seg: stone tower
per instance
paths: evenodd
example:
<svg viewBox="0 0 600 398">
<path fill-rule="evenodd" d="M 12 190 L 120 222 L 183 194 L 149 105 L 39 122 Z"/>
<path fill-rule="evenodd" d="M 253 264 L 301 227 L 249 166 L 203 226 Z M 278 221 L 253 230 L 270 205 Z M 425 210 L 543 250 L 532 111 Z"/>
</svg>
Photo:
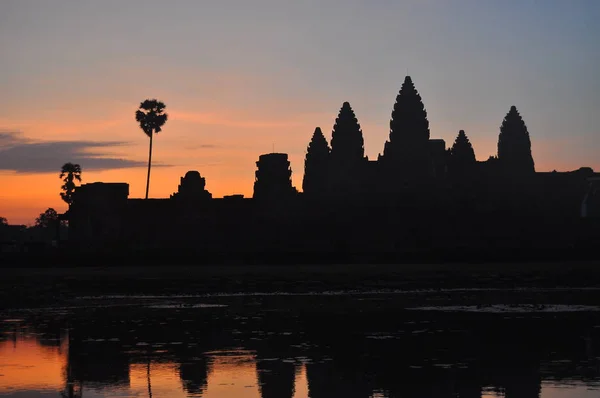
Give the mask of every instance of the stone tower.
<svg viewBox="0 0 600 398">
<path fill-rule="evenodd" d="M 383 154 L 379 160 L 383 163 L 388 175 L 390 184 L 394 184 L 396 179 L 406 181 L 431 177 L 434 173 L 433 163 L 431 158 L 429 142 L 430 134 L 427 114 L 420 95 L 417 91 L 410 76 L 406 76 L 395 102 L 391 116 L 389 140 L 385 144 Z"/>
<path fill-rule="evenodd" d="M 512 106 L 502 122 L 498 142 L 498 161 L 503 172 L 511 176 L 533 174 L 535 171 L 534 163 L 531 151 L 531 143 L 528 130 L 523 120 L 516 107 Z"/>
<path fill-rule="evenodd" d="M 256 163 L 257 167 L 255 174 L 255 178 L 253 198 L 260 200 L 283 200 L 291 198 L 296 192 L 291 180 L 292 171 L 290 167 L 290 163 L 288 159 L 288 155 L 284 153 L 271 153 L 261 155 Z"/>
</svg>

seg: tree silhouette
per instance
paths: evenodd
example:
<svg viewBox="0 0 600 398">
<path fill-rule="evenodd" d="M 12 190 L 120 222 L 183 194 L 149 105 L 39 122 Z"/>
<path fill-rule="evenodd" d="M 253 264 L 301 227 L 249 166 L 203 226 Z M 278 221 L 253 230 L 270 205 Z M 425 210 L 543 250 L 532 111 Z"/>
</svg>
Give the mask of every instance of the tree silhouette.
<svg viewBox="0 0 600 398">
<path fill-rule="evenodd" d="M 452 171 L 465 171 L 476 164 L 476 157 L 472 146 L 468 138 L 463 130 L 460 130 L 456 138 L 454 143 L 449 152 L 450 156 L 450 160 L 449 165 Z"/>
<path fill-rule="evenodd" d="M 81 182 L 81 168 L 79 164 L 74 164 L 69 162 L 64 164 L 61 169 L 61 174 L 60 172 L 59 178 L 63 179 L 64 185 L 60 188 L 64 191 L 60 193 L 62 200 L 66 202 L 70 207 L 72 203 L 73 199 L 73 194 L 76 186 L 74 181 L 76 180 Z"/>
<path fill-rule="evenodd" d="M 505 117 L 500 128 L 498 144 L 498 159 L 503 170 L 513 174 L 527 174 L 535 172 L 534 163 L 531 152 L 531 143 L 529 134 L 526 126 L 516 107 L 513 105 Z"/>
<path fill-rule="evenodd" d="M 149 150 L 149 155 L 147 181 L 145 198 L 148 199 L 152 153 L 153 133 L 159 133 L 167 120 L 168 116 L 164 111 L 166 107 L 164 103 L 154 99 L 147 99 L 140 104 L 139 108 L 136 112 L 136 121 L 139 123 L 140 127 L 150 139 Z"/>
<path fill-rule="evenodd" d="M 364 159 L 364 141 L 362 131 L 354 112 L 348 102 L 344 102 L 336 119 L 333 127 L 331 143 L 331 159 L 333 163 L 347 165 L 357 163 Z"/>
<path fill-rule="evenodd" d="M 430 158 L 428 142 L 430 137 L 429 124 L 426 111 L 421 98 L 414 85 L 410 76 L 406 76 L 395 102 L 391 116 L 389 140 L 385 144 L 382 158 L 387 163 L 402 172 L 423 175 L 430 175 L 434 169 Z"/>
<path fill-rule="evenodd" d="M 4 217 L 0 217 L 0 226 L 7 226 L 8 224 L 8 222 L 6 218 Z"/>
<path fill-rule="evenodd" d="M 307 149 L 305 160 L 304 174 L 302 187 L 305 194 L 316 194 L 323 193 L 327 186 L 327 181 L 328 165 L 330 154 L 330 149 L 326 139 L 321 131 L 320 126 L 316 128 Z"/>
<path fill-rule="evenodd" d="M 35 221 L 35 226 L 43 228 L 54 227 L 58 222 L 58 218 L 59 220 L 58 214 L 54 208 L 48 208 L 45 212 L 40 214 Z"/>
</svg>

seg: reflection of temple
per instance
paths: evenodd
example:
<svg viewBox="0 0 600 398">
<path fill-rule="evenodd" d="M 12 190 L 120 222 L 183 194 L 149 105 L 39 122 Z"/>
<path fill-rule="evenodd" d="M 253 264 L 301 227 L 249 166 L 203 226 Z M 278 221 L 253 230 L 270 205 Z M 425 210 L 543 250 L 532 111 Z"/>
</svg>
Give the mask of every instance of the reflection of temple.
<svg viewBox="0 0 600 398">
<path fill-rule="evenodd" d="M 68 373 L 73 382 L 87 386 L 94 387 L 113 386 L 124 387 L 128 387 L 130 383 L 129 366 L 129 358 L 124 352 L 119 343 L 102 343 L 88 337 L 78 336 L 78 331 L 74 330 L 69 333 L 68 366 Z"/>
<path fill-rule="evenodd" d="M 205 179 L 195 170 L 182 177 L 177 191 L 168 199 L 128 199 L 128 185 L 95 183 L 78 187 L 69 215 L 70 236 L 81 245 L 95 244 L 104 248 L 111 240 L 115 246 L 165 248 L 191 247 L 201 250 L 248 250 L 283 249 L 307 251 L 347 247 L 370 251 L 412 247 L 501 246 L 554 247 L 575 245 L 574 236 L 581 235 L 581 216 L 598 220 L 600 216 L 598 174 L 586 167 L 570 172 L 536 172 L 527 127 L 516 107 L 512 106 L 501 123 L 497 155 L 485 161 L 476 161 L 474 150 L 465 132 L 461 130 L 452 146 L 447 149 L 444 140 L 431 138 L 427 113 L 422 100 L 411 79 L 407 76 L 396 99 L 391 115 L 389 136 L 378 159 L 370 160 L 364 154 L 363 132 L 354 111 L 348 102 L 344 102 L 335 121 L 329 144 L 320 128 L 316 129 L 308 147 L 304 166 L 303 193 L 299 193 L 292 185 L 290 164 L 287 153 L 272 153 L 258 156 L 253 198 L 231 197 L 213 199 L 205 187 Z M 587 234 L 600 229 L 586 226 Z M 384 233 L 391 228 L 395 230 L 394 234 Z"/>
<path fill-rule="evenodd" d="M 296 365 L 292 362 L 283 360 L 278 358 L 264 358 L 257 361 L 256 365 L 257 373 L 257 377 L 261 398 L 293 398 L 295 389 Z"/>
<path fill-rule="evenodd" d="M 208 381 L 209 370 L 207 361 L 205 357 L 199 358 L 189 359 L 179 364 L 179 373 L 184 390 L 189 394 L 195 396 L 202 396 L 206 389 Z"/>
<path fill-rule="evenodd" d="M 358 368 L 352 368 L 354 364 L 344 364 L 330 360 L 326 361 L 320 361 L 306 365 L 307 378 L 308 382 L 309 398 L 343 397 L 354 398 L 367 398 L 371 397 L 373 387 L 368 380 L 368 374 L 360 373 Z"/>
<path fill-rule="evenodd" d="M 508 372 L 509 376 L 504 385 L 506 398 L 539 398 L 541 393 L 541 376 L 539 372 L 539 367 L 534 367 L 526 368 L 515 366 Z"/>
<path fill-rule="evenodd" d="M 315 316 L 311 311 L 299 314 L 278 315 L 272 321 L 235 319 L 240 313 L 229 313 L 224 324 L 187 322 L 191 313 L 173 312 L 167 324 L 159 328 L 166 314 L 153 312 L 151 317 L 139 314 L 138 308 L 118 319 L 113 308 L 102 313 L 98 311 L 69 320 L 69 346 L 63 376 L 65 397 L 95 396 L 120 387 L 122 395 L 146 396 L 145 369 L 149 357 L 159 371 L 148 373 L 148 391 L 152 387 L 157 394 L 164 393 L 165 383 L 189 396 L 204 396 L 210 389 L 209 383 L 219 383 L 236 371 L 232 361 L 226 361 L 226 366 L 214 365 L 214 355 L 226 357 L 234 345 L 245 352 L 240 366 L 253 380 L 249 395 L 288 398 L 307 387 L 309 398 L 333 397 L 366 398 L 377 392 L 384 398 L 482 398 L 482 388 L 496 390 L 508 398 L 539 398 L 542 381 L 596 383 L 600 380 L 597 342 L 600 337 L 597 314 L 556 314 L 544 319 L 506 319 L 502 316 L 482 318 L 485 314 L 454 314 L 446 318 L 439 315 L 411 315 L 409 310 L 401 314 L 376 311 L 372 313 L 356 311 Z M 15 357 L 0 357 L 0 364 L 19 361 L 19 345 L 9 340 L 0 341 L 0 348 L 10 347 Z M 53 335 L 60 335 L 66 324 L 39 328 Z M 381 335 L 395 338 L 367 339 L 364 330 L 379 330 Z M 296 315 L 303 321 L 293 324 L 297 333 L 283 335 Z M 14 326 L 0 323 L 0 334 L 11 335 Z M 307 386 L 298 384 L 301 366 L 305 366 Z M 143 364 L 132 371 L 135 382 L 129 383 L 130 364 Z M 266 331 L 258 341 L 252 338 L 257 330 Z M 48 348 L 38 344 L 40 356 Z M 216 328 L 227 324 L 230 328 Z M 24 352 L 31 359 L 31 351 Z"/>
</svg>

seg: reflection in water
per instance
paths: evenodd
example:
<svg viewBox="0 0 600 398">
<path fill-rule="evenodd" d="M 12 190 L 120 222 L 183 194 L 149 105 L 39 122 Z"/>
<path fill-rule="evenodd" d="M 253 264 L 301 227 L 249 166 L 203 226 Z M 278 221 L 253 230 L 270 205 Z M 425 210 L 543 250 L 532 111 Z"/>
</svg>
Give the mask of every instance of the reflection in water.
<svg viewBox="0 0 600 398">
<path fill-rule="evenodd" d="M 66 363 L 66 357 L 65 353 L 66 341 L 62 341 L 59 347 L 50 347 L 41 343 L 37 335 L 21 334 L 16 330 L 10 333 L 0 344 L 0 381 L 0 394 L 6 389 L 19 390 L 57 391 L 64 381 L 63 373 Z"/>
<path fill-rule="evenodd" d="M 257 376 L 260 392 L 262 398 L 292 398 L 294 394 L 295 388 L 296 366 L 292 363 L 276 358 L 271 359 L 264 359 L 257 361 L 256 365 L 257 371 Z"/>
<path fill-rule="evenodd" d="M 478 398 L 504 396 L 508 398 L 585 398 L 598 396 L 600 375 L 599 357 L 600 317 L 595 313 L 556 313 L 548 315 L 464 314 L 424 311 L 382 310 L 382 302 L 373 307 L 349 298 L 332 303 L 305 303 L 301 306 L 266 298 L 259 302 L 230 302 L 228 307 L 156 306 L 89 307 L 62 312 L 44 311 L 19 314 L 20 320 L 0 315 L 0 396 L 16 396 L 87 397 L 162 397 L 321 398 L 326 397 L 379 398 Z"/>
<path fill-rule="evenodd" d="M 192 396 L 202 396 L 207 387 L 209 370 L 207 360 L 204 358 L 199 358 L 197 359 L 189 359 L 179 365 L 179 374 L 185 391 Z"/>
</svg>

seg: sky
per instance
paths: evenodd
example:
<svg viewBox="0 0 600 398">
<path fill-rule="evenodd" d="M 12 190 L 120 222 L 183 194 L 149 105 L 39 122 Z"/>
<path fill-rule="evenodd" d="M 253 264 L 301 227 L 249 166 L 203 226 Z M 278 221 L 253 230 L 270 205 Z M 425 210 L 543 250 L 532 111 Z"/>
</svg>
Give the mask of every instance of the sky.
<svg viewBox="0 0 600 398">
<path fill-rule="evenodd" d="M 60 198 L 59 170 L 66 161 L 81 164 L 83 182 L 129 182 L 131 198 L 144 197 L 149 141 L 133 118 L 143 99 L 156 98 L 166 103 L 169 120 L 154 140 L 150 196 L 161 199 L 177 191 L 179 180 L 188 170 L 198 170 L 206 180 L 206 188 L 216 197 L 240 193 L 251 197 L 258 155 L 274 151 L 289 153 L 294 185 L 301 191 L 305 151 L 315 127 L 320 126 L 329 141 L 334 121 L 344 100 L 350 102 L 363 129 L 366 155 L 375 160 L 389 135 L 389 121 L 393 104 L 406 74 L 411 76 L 427 110 L 432 138 L 443 138 L 450 147 L 460 129 L 465 130 L 480 161 L 496 154 L 499 128 L 511 105 L 516 105 L 528 127 L 537 171 L 570 171 L 586 165 L 600 171 L 600 77 L 600 2 L 593 0 L 202 0 L 50 0 L 0 0 L 0 215 L 13 224 L 31 224 L 48 206 L 64 212 L 67 206 Z"/>
</svg>

